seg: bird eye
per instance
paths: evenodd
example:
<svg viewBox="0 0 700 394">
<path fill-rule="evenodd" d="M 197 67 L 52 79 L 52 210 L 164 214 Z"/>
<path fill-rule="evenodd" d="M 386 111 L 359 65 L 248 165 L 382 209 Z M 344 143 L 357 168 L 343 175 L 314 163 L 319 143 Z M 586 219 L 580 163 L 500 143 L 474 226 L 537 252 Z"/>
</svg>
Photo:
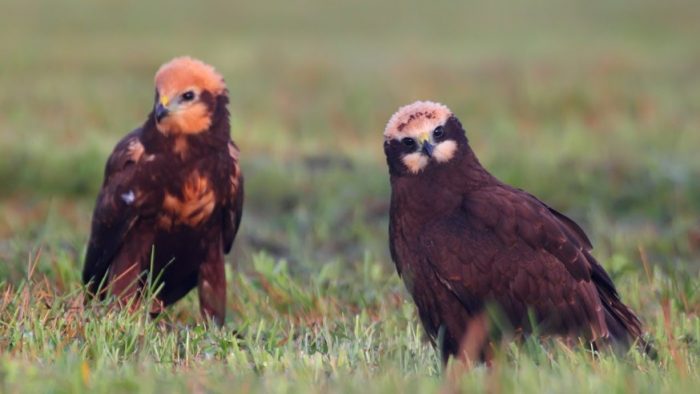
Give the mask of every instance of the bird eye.
<svg viewBox="0 0 700 394">
<path fill-rule="evenodd" d="M 401 140 L 401 141 L 405 146 L 410 147 L 414 146 L 415 145 L 415 141 L 414 139 L 409 137 L 406 137 Z"/>
<path fill-rule="evenodd" d="M 443 136 L 444 134 L 444 130 L 442 126 L 439 126 L 433 130 L 433 135 L 435 138 L 439 138 Z"/>
<path fill-rule="evenodd" d="M 190 101 L 194 99 L 195 95 L 193 91 L 188 91 L 182 94 L 182 100 L 185 101 Z"/>
</svg>

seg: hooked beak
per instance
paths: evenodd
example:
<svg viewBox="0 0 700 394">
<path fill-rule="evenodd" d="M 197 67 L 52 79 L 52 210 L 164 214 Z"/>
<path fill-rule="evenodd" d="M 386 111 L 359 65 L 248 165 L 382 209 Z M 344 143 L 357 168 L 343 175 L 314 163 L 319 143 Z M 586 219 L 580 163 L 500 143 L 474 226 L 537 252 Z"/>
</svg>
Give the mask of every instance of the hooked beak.
<svg viewBox="0 0 700 394">
<path fill-rule="evenodd" d="M 156 105 L 154 112 L 155 112 L 155 117 L 157 122 L 159 122 L 170 113 L 167 107 L 169 100 L 167 96 L 162 96 L 159 101 Z"/>
<path fill-rule="evenodd" d="M 167 116 L 169 112 L 167 108 L 165 108 L 162 104 L 158 103 L 155 109 L 155 113 L 156 121 L 159 122 L 165 117 Z"/>
<path fill-rule="evenodd" d="M 422 146 L 422 152 L 424 152 L 428 157 L 432 157 L 432 156 L 434 149 L 435 146 L 428 141 L 425 141 Z"/>
<path fill-rule="evenodd" d="M 432 157 L 434 146 L 430 141 L 429 133 L 425 133 L 420 136 L 419 141 L 421 143 L 422 147 L 422 152 L 426 154 L 428 157 Z"/>
</svg>

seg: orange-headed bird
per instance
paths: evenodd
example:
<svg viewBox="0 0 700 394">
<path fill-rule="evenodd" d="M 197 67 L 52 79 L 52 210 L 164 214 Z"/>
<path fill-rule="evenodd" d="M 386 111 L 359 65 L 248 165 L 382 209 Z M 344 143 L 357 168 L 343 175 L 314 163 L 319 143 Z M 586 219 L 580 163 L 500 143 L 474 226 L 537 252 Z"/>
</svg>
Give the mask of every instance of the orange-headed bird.
<svg viewBox="0 0 700 394">
<path fill-rule="evenodd" d="M 223 254 L 230 252 L 241 220 L 243 204 L 243 178 L 238 162 L 239 150 L 230 137 L 227 87 L 222 76 L 211 66 L 190 57 L 178 57 L 160 67 L 155 76 L 155 104 L 144 124 L 118 142 L 107 162 L 102 186 L 94 209 L 91 234 L 83 271 L 83 280 L 92 295 L 104 296 L 103 288 L 115 295 L 123 302 L 143 293 L 147 275 L 157 279 L 156 286 L 162 286 L 151 312 L 156 313 L 183 297 L 194 287 L 198 287 L 201 312 L 204 318 L 223 324 L 225 316 L 226 283 Z"/>
</svg>

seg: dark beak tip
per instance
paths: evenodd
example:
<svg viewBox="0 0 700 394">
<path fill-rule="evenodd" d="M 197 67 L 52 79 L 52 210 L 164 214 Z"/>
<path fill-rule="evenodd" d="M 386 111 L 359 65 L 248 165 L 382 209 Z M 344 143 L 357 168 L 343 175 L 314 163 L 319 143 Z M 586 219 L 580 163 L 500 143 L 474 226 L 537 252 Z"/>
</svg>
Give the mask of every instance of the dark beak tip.
<svg viewBox="0 0 700 394">
<path fill-rule="evenodd" d="M 422 150 L 427 156 L 432 157 L 432 156 L 434 149 L 434 145 L 430 144 L 429 142 L 425 142 L 422 147 Z"/>
<path fill-rule="evenodd" d="M 158 103 L 156 106 L 155 111 L 155 117 L 158 122 L 168 115 L 168 111 L 162 104 Z"/>
</svg>

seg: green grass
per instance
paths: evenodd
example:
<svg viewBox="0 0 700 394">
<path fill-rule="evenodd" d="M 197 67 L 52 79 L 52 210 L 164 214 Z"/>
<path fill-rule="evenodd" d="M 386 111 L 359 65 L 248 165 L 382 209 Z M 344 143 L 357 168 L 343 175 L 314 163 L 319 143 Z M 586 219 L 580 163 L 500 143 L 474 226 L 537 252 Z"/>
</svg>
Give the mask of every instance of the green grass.
<svg viewBox="0 0 700 394">
<path fill-rule="evenodd" d="M 280 3 L 204 1 L 110 2 L 9 0 L 0 14 L 0 387 L 0 392 L 347 392 L 440 392 L 455 389 L 472 392 L 695 392 L 700 382 L 700 89 L 700 6 L 693 1 L 631 1 L 574 3 L 545 0 L 524 3 L 412 2 L 399 6 L 388 2 L 301 1 Z M 501 344 L 494 367 L 443 374 L 438 356 L 425 340 L 412 303 L 395 271 L 387 247 L 388 176 L 381 147 L 383 125 L 397 107 L 417 99 L 441 100 L 459 116 L 481 161 L 501 179 L 524 188 L 576 219 L 592 237 L 596 256 L 613 276 L 625 301 L 638 311 L 660 354 L 655 362 L 636 354 L 594 358 L 583 349 L 568 349 L 557 343 Z M 221 331 L 203 326 L 193 293 L 154 322 L 141 310 L 129 315 L 94 305 L 83 308 L 79 275 L 92 208 L 107 155 L 119 137 L 140 124 L 152 104 L 152 75 L 161 63 L 184 53 L 212 62 L 225 76 L 230 87 L 234 137 L 242 151 L 242 167 L 246 177 L 246 210 L 229 269 L 228 322 Z"/>
</svg>

